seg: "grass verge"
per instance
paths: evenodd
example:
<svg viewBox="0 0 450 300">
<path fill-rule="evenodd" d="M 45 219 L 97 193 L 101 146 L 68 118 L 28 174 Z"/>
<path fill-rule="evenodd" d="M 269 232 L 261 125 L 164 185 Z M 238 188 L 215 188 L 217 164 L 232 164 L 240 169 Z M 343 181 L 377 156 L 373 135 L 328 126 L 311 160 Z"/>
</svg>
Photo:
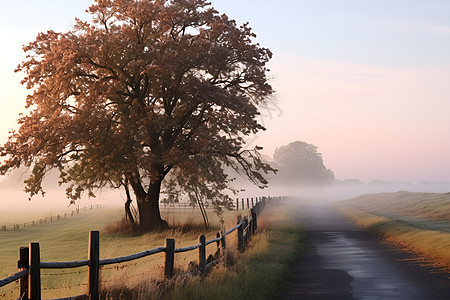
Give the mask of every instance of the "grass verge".
<svg viewBox="0 0 450 300">
<path fill-rule="evenodd" d="M 247 299 L 278 299 L 285 284 L 290 277 L 292 270 L 291 266 L 303 249 L 304 232 L 300 225 L 295 221 L 295 211 L 284 205 L 278 207 L 265 210 L 258 220 L 258 234 L 254 236 L 245 252 L 241 254 L 236 251 L 228 250 L 234 264 L 230 266 L 217 266 L 205 277 L 198 275 L 179 275 L 170 280 L 158 281 L 148 281 L 138 284 L 134 289 L 120 288 L 111 288 L 103 292 L 103 297 L 107 299 Z"/>
<path fill-rule="evenodd" d="M 370 229 L 380 235 L 388 242 L 408 252 L 415 254 L 420 262 L 437 268 L 445 272 L 450 272 L 450 233 L 448 229 L 450 225 L 449 214 L 450 216 L 450 194 L 413 193 L 401 191 L 396 193 L 387 193 L 364 195 L 335 204 L 339 210 L 360 226 Z"/>
</svg>

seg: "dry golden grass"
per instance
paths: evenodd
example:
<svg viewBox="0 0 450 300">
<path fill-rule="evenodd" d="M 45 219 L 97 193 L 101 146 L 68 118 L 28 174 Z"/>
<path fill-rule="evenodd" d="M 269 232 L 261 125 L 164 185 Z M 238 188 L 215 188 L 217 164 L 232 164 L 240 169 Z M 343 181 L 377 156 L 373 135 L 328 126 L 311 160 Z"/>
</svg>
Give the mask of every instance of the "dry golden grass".
<svg viewBox="0 0 450 300">
<path fill-rule="evenodd" d="M 383 236 L 388 242 L 416 255 L 422 263 L 432 265 L 450 273 L 450 194 L 411 193 L 402 191 L 395 193 L 388 193 L 365 195 L 337 203 L 337 208 L 356 223 L 372 230 Z"/>
<path fill-rule="evenodd" d="M 155 232 L 136 235 L 125 233 L 119 230 L 119 233 L 114 233 L 111 226 L 107 227 L 108 236 L 111 240 L 101 254 L 102 258 L 116 257 L 131 254 L 158 247 L 164 245 L 166 237 L 175 239 L 175 247 L 177 248 L 194 245 L 198 243 L 198 238 L 200 234 L 205 234 L 207 240 L 215 238 L 217 233 L 220 229 L 219 220 L 213 215 L 212 211 L 208 211 L 211 221 L 211 225 L 209 229 L 205 229 L 200 213 L 196 210 L 181 210 L 175 209 L 170 211 L 166 210 L 163 213 L 164 219 L 168 220 L 171 229 L 161 232 Z M 126 263 L 102 267 L 102 288 L 107 289 L 113 289 L 119 284 L 124 291 L 127 289 L 136 289 L 143 281 L 150 282 L 160 282 L 163 278 L 163 272 L 164 254 L 161 253 Z M 175 272 L 180 274 L 188 272 L 190 267 L 198 260 L 198 251 L 190 251 L 175 254 Z M 245 212 L 237 212 L 231 211 L 224 214 L 225 228 L 232 228 L 236 223 L 237 215 Z M 231 252 L 237 243 L 237 237 L 235 232 L 227 236 L 227 245 Z M 206 246 L 207 256 L 212 255 L 217 251 L 216 243 Z"/>
<path fill-rule="evenodd" d="M 195 273 L 180 272 L 173 278 L 169 280 L 160 280 L 153 278 L 137 279 L 133 288 L 123 286 L 121 281 L 117 281 L 116 284 L 103 289 L 102 298 L 109 299 L 223 299 L 274 299 L 279 297 L 279 293 L 288 278 L 292 262 L 302 250 L 303 229 L 295 221 L 296 209 L 288 208 L 283 205 L 269 210 L 265 210 L 258 220 L 258 234 L 253 237 L 248 247 L 244 253 L 239 253 L 235 247 L 230 247 L 230 242 L 236 239 L 228 235 L 227 242 L 227 267 L 222 262 L 217 266 L 206 276 L 201 276 Z"/>
<path fill-rule="evenodd" d="M 371 194 L 363 195 L 344 201 L 348 205 L 357 208 L 359 207 L 367 211 L 383 213 L 390 213 L 401 216 L 408 216 L 432 220 L 450 220 L 450 193 L 415 193 L 403 191 L 401 191 L 394 193 L 389 193 Z"/>
</svg>

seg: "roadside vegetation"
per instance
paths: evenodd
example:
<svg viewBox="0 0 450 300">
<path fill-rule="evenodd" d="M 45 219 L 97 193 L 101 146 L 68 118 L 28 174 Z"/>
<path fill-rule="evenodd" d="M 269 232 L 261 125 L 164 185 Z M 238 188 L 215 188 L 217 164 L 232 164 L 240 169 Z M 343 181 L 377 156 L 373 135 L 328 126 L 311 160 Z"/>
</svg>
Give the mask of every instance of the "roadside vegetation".
<svg viewBox="0 0 450 300">
<path fill-rule="evenodd" d="M 192 271 L 192 263 L 197 261 L 198 251 L 179 253 L 175 256 L 176 276 L 170 280 L 163 280 L 163 270 L 164 254 L 157 254 L 132 262 L 102 267 L 101 272 L 101 283 L 102 297 L 109 299 L 168 299 L 180 297 L 184 299 L 222 299 L 252 297 L 260 299 L 272 299 L 278 295 L 281 286 L 290 273 L 290 264 L 298 255 L 301 244 L 302 230 L 295 222 L 293 210 L 283 205 L 263 212 L 258 221 L 259 234 L 254 236 L 247 250 L 241 254 L 236 249 L 236 237 L 231 233 L 227 240 L 227 267 L 223 263 L 217 265 L 205 278 Z M 163 216 L 174 229 L 150 233 L 134 233 L 126 227 L 121 226 L 120 218 L 123 212 L 119 209 L 103 209 L 93 212 L 88 212 L 72 218 L 15 231 L 0 231 L 1 240 L 0 251 L 1 278 L 16 271 L 19 246 L 27 246 L 29 242 L 41 242 L 41 261 L 67 261 L 87 259 L 89 230 L 100 230 L 100 258 L 108 258 L 127 255 L 164 245 L 165 238 L 175 238 L 176 248 L 196 244 L 200 233 L 206 233 L 207 240 L 213 238 L 220 229 L 219 219 L 211 214 L 211 226 L 208 231 L 204 229 L 201 215 L 197 210 L 183 209 L 163 210 Z M 42 270 L 42 298 L 51 298 L 72 296 L 84 293 L 86 289 L 87 267 L 62 270 Z M 235 225 L 237 214 L 246 214 L 247 211 L 231 211 L 224 214 L 226 229 Z M 215 253 L 216 245 L 209 245 L 207 249 L 207 255 Z"/>
<path fill-rule="evenodd" d="M 182 274 L 170 280 L 160 281 L 156 280 L 150 281 L 138 281 L 134 289 L 120 288 L 116 289 L 112 287 L 105 291 L 106 299 L 237 299 L 278 299 L 285 284 L 290 277 L 292 264 L 302 251 L 304 235 L 303 229 L 295 220 L 295 213 L 299 211 L 285 205 L 264 210 L 258 220 L 258 234 L 253 236 L 248 248 L 242 254 L 237 251 L 235 247 L 228 247 L 227 266 L 223 264 L 218 265 L 205 277 L 198 275 L 190 275 Z M 231 241 L 235 240 L 231 237 Z"/>
<path fill-rule="evenodd" d="M 356 223 L 381 235 L 389 242 L 407 251 L 415 254 L 422 263 L 434 266 L 446 272 L 450 272 L 450 193 L 443 194 L 431 193 L 414 193 L 403 191 L 395 193 L 368 194 L 336 203 L 337 208 Z"/>
</svg>

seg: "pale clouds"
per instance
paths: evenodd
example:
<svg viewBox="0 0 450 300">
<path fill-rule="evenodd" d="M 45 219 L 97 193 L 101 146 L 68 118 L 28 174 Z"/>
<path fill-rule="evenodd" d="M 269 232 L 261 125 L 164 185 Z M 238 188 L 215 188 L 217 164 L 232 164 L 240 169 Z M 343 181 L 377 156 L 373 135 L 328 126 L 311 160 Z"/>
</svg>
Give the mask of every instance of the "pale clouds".
<svg viewBox="0 0 450 300">
<path fill-rule="evenodd" d="M 426 28 L 432 33 L 438 33 L 450 35 L 450 27 L 448 26 L 432 25 L 431 25 L 424 27 Z"/>
</svg>

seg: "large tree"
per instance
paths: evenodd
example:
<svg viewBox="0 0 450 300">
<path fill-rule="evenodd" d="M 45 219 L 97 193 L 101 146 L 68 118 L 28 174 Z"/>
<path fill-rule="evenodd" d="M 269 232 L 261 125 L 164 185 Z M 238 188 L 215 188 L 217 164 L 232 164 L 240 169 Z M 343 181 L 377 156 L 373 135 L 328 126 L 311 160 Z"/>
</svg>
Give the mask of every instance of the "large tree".
<svg viewBox="0 0 450 300">
<path fill-rule="evenodd" d="M 0 169 L 2 174 L 21 166 L 29 167 L 32 171 L 25 183 L 25 189 L 31 196 L 42 192 L 42 180 L 51 169 L 59 170 L 60 183 L 69 184 L 65 192 L 73 202 L 86 192 L 92 195 L 99 187 L 130 188 L 137 200 L 140 226 L 147 228 L 165 227 L 166 223 L 160 218 L 159 197 L 163 180 L 175 168 L 177 176 L 185 176 L 187 182 L 194 180 L 206 187 L 228 180 L 222 169 L 230 166 L 248 176 L 255 183 L 263 187 L 267 182 L 263 175 L 273 169 L 261 161 L 257 149 L 249 150 L 244 149 L 248 136 L 264 129 L 258 121 L 259 107 L 274 92 L 268 82 L 266 64 L 271 57 L 271 52 L 254 42 L 255 35 L 247 24 L 239 26 L 225 15 L 217 12 L 205 0 L 98 0 L 87 10 L 91 17 L 89 21 L 76 20 L 72 29 L 66 32 L 49 31 L 38 34 L 37 39 L 24 47 L 28 57 L 16 69 L 25 73 L 24 83 L 31 92 L 27 98 L 28 113 L 19 118 L 19 129 L 11 133 L 8 140 L 1 148 L 1 155 L 5 157 Z"/>
</svg>

